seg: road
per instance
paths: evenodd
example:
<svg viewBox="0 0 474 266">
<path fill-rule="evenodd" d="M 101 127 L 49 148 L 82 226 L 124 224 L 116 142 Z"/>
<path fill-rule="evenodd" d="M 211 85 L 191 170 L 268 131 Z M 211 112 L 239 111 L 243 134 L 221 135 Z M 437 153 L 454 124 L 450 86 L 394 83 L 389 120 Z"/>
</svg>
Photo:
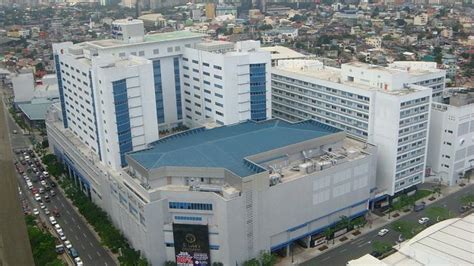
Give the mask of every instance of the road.
<svg viewBox="0 0 474 266">
<path fill-rule="evenodd" d="M 77 213 L 73 207 L 56 187 L 52 189 L 56 192 L 56 197 L 51 197 L 51 202 L 45 204 L 50 211 L 57 208 L 62 216 L 56 219 L 62 228 L 67 238 L 78 252 L 85 266 L 92 265 L 117 265 L 110 255 L 101 245 L 89 228 Z M 9 115 L 8 118 L 10 129 L 10 134 L 12 141 L 12 150 L 21 149 L 31 146 L 31 144 L 28 136 L 23 136 L 20 129 Z M 30 210 L 34 208 L 39 208 L 38 203 L 32 198 L 31 191 L 27 189 L 25 179 L 18 174 L 18 179 L 24 196 L 27 195 L 31 201 Z M 41 216 L 43 221 L 48 222 L 47 216 L 41 211 Z M 23 171 L 26 173 L 27 168 L 32 168 L 29 166 L 20 164 Z M 32 184 L 38 189 L 42 186 L 39 181 Z M 15 128 L 19 134 L 11 134 Z M 15 154 L 16 160 L 23 154 Z M 29 175 L 31 177 L 35 174 L 31 173 Z"/>
<path fill-rule="evenodd" d="M 0 99 L 0 167 L 1 171 L 0 180 L 0 265 L 33 265 L 33 258 L 24 217 L 21 211 L 21 207 L 17 197 L 18 193 L 17 189 L 18 185 L 16 178 L 11 151 L 9 133 L 6 121 L 7 120 L 7 110 L 5 110 L 2 99 Z M 4 91 L 0 91 L 0 95 L 3 95 Z"/>
<path fill-rule="evenodd" d="M 360 257 L 373 251 L 371 242 L 376 241 L 381 241 L 390 243 L 395 245 L 400 233 L 391 230 L 391 224 L 384 227 L 390 230 L 388 234 L 382 237 L 378 236 L 377 234 L 379 230 L 375 230 L 352 241 L 344 244 L 333 249 L 301 264 L 302 266 L 317 265 L 329 265 L 333 266 L 340 265 L 345 265 L 349 261 Z M 467 186 L 457 192 L 451 194 L 428 206 L 427 208 L 431 206 L 441 206 L 446 208 L 456 215 L 458 215 L 458 209 L 461 204 L 460 204 L 459 200 L 462 196 L 473 192 L 473 186 Z M 416 222 L 422 217 L 426 217 L 425 210 L 418 212 L 413 212 L 399 219 L 398 220 Z"/>
</svg>

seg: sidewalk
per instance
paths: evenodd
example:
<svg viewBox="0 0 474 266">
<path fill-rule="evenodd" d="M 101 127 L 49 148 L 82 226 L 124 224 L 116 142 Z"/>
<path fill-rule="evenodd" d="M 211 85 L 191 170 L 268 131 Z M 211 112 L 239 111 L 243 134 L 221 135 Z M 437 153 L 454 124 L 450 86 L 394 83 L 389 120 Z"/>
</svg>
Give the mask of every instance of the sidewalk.
<svg viewBox="0 0 474 266">
<path fill-rule="evenodd" d="M 357 239 L 362 236 L 368 233 L 379 229 L 413 212 L 406 212 L 401 211 L 397 212 L 392 212 L 389 219 L 388 213 L 381 217 L 374 214 L 368 213 L 369 222 L 362 228 L 357 229 L 361 232 L 356 236 L 352 234 L 355 230 L 336 238 L 333 245 L 333 240 L 329 240 L 326 244 L 313 248 L 303 248 L 297 245 L 294 246 L 293 263 L 292 262 L 292 257 L 290 256 L 278 259 L 278 263 L 275 265 L 297 265 L 313 258 L 341 245 Z M 474 183 L 471 179 L 470 183 L 463 187 L 457 185 L 450 187 L 443 186 L 441 189 L 441 194 L 439 198 L 436 194 L 433 201 L 427 200 L 434 195 L 430 195 L 418 201 L 424 201 L 428 206 L 438 201 L 446 196 L 456 192 L 468 186 L 472 186 Z M 419 189 L 432 189 L 433 185 L 437 185 L 432 183 L 425 183 Z M 322 251 L 318 249 L 325 245 L 329 248 Z M 341 241 L 344 236 L 348 240 Z M 398 214 L 397 218 L 392 216 L 397 213 Z"/>
</svg>

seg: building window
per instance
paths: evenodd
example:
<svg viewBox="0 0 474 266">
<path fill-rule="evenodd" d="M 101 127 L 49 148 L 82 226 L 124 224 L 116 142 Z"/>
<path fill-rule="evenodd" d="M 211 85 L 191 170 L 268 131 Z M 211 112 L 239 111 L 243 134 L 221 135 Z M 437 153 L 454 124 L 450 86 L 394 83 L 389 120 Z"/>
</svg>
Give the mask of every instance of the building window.
<svg viewBox="0 0 474 266">
<path fill-rule="evenodd" d="M 168 47 L 167 50 L 167 52 L 171 53 L 172 51 L 173 53 L 173 47 Z"/>
<path fill-rule="evenodd" d="M 158 48 L 153 50 L 153 54 L 159 54 L 159 49 Z"/>
<path fill-rule="evenodd" d="M 169 208 L 172 209 L 179 209 L 198 210 L 202 210 L 211 211 L 214 209 L 213 208 L 212 204 L 206 203 L 198 203 L 180 202 L 169 202 Z"/>
<path fill-rule="evenodd" d="M 139 56 L 144 56 L 145 54 L 145 52 L 143 51 L 139 51 Z"/>
<path fill-rule="evenodd" d="M 215 68 L 213 69 L 222 70 L 222 67 L 221 67 L 217 65 L 212 66 Z"/>
</svg>

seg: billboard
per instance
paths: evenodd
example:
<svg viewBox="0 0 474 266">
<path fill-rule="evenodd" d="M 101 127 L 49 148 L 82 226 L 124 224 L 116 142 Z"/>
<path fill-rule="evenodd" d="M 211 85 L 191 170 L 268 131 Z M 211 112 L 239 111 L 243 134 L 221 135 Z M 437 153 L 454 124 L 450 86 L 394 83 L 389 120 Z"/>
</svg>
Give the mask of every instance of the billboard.
<svg viewBox="0 0 474 266">
<path fill-rule="evenodd" d="M 174 245 L 175 251 L 176 262 L 178 266 L 196 266 L 200 265 L 205 266 L 210 266 L 210 255 L 209 242 L 208 225 L 182 224 L 173 224 Z"/>
</svg>

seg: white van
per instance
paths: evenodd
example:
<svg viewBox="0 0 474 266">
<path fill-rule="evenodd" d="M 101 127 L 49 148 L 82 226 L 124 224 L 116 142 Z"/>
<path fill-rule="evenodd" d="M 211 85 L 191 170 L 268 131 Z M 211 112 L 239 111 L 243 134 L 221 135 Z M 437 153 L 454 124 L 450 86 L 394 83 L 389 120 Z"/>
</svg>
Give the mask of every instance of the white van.
<svg viewBox="0 0 474 266">
<path fill-rule="evenodd" d="M 55 217 L 51 216 L 50 215 L 49 220 L 52 225 L 56 225 L 57 223 L 55 219 Z"/>
<path fill-rule="evenodd" d="M 31 182 L 27 182 L 28 189 L 31 190 L 33 189 L 33 184 Z"/>
</svg>

